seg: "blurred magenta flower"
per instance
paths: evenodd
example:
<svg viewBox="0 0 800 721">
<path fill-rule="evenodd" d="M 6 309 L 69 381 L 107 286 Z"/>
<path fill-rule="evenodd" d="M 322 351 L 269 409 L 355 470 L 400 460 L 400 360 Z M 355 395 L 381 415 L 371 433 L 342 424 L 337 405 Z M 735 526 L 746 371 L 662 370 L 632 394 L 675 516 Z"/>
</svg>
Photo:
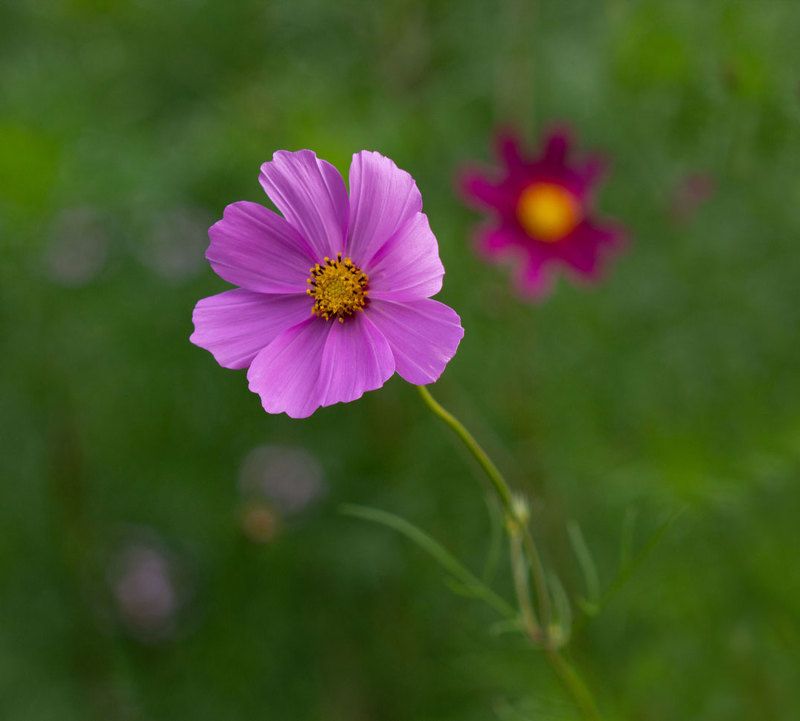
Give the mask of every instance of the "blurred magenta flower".
<svg viewBox="0 0 800 721">
<path fill-rule="evenodd" d="M 480 253 L 491 261 L 512 257 L 518 262 L 517 284 L 521 293 L 527 297 L 540 298 L 548 293 L 552 285 L 553 269 L 558 265 L 566 266 L 580 278 L 595 280 L 599 278 L 604 255 L 621 244 L 624 233 L 618 225 L 596 219 L 592 206 L 592 192 L 605 171 L 606 162 L 595 155 L 579 162 L 568 160 L 571 138 L 567 130 L 562 128 L 545 135 L 542 153 L 531 159 L 524 158 L 518 138 L 508 133 L 499 133 L 496 140 L 497 154 L 504 167 L 499 172 L 465 171 L 460 180 L 461 190 L 468 203 L 491 212 L 491 220 L 477 231 L 477 246 Z"/>
<path fill-rule="evenodd" d="M 435 382 L 455 353 L 463 333 L 459 316 L 450 308 L 430 298 L 441 289 L 444 269 L 439 258 L 437 241 L 422 210 L 422 198 L 412 177 L 378 152 L 362 151 L 354 155 L 350 168 L 350 194 L 337 170 L 308 149 L 295 152 L 279 151 L 261 167 L 260 183 L 283 217 L 258 204 L 244 201 L 227 206 L 223 218 L 208 230 L 211 241 L 206 256 L 217 275 L 240 287 L 199 301 L 194 310 L 192 342 L 210 351 L 223 368 L 248 368 L 249 388 L 260 395 L 265 410 L 298 418 L 310 416 L 318 407 L 354 400 L 384 384 L 394 372 L 415 385 Z"/>
</svg>

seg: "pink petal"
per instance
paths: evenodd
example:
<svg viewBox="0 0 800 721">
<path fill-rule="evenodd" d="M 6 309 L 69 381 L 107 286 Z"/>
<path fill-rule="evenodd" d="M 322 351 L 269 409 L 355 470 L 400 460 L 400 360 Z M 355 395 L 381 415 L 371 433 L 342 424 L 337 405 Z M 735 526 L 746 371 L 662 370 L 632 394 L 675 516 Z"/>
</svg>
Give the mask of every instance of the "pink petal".
<svg viewBox="0 0 800 721">
<path fill-rule="evenodd" d="M 552 271 L 548 267 L 548 257 L 537 253 L 529 253 L 519 270 L 516 277 L 517 287 L 521 295 L 533 300 L 541 300 L 551 292 L 553 283 Z"/>
<path fill-rule="evenodd" d="M 319 384 L 319 403 L 324 406 L 351 401 L 361 397 L 363 393 L 381 387 L 395 371 L 395 362 L 389 344 L 384 336 L 364 313 L 358 313 L 343 323 L 332 322 L 323 353 Z"/>
<path fill-rule="evenodd" d="M 518 136 L 516 132 L 509 128 L 506 128 L 499 131 L 495 138 L 495 147 L 498 157 L 505 163 L 508 174 L 515 174 L 526 165 L 523 157 Z"/>
<path fill-rule="evenodd" d="M 295 152 L 277 151 L 273 156 L 273 160 L 261 166 L 260 182 L 269 197 L 286 219 L 310 245 L 318 262 L 325 256 L 333 256 L 344 250 L 349 211 L 347 192 L 341 175 L 332 165 L 320 159 L 309 149 Z"/>
<path fill-rule="evenodd" d="M 622 233 L 614 226 L 605 227 L 586 222 L 575 230 L 572 236 L 564 241 L 559 250 L 560 257 L 575 270 L 580 274 L 590 279 L 596 279 L 600 277 L 603 252 L 605 248 L 611 249 L 618 245 L 622 239 Z"/>
<path fill-rule="evenodd" d="M 422 210 L 422 200 L 419 190 L 410 174 L 398 168 L 392 160 L 376 152 L 362 151 L 353 155 L 349 176 L 350 184 L 350 218 L 346 253 L 359 265 L 367 262 L 395 233 L 404 223 Z"/>
<path fill-rule="evenodd" d="M 584 161 L 577 166 L 577 173 L 583 186 L 583 197 L 587 194 L 597 182 L 599 182 L 608 171 L 610 163 L 606 157 L 599 155 L 591 155 Z"/>
<path fill-rule="evenodd" d="M 416 384 L 428 384 L 437 380 L 456 351 L 464 332 L 458 315 L 449 307 L 430 298 L 406 303 L 399 303 L 377 300 L 372 301 L 365 313 L 381 331 L 388 341 L 393 353 L 397 372 L 408 382 Z"/>
<path fill-rule="evenodd" d="M 329 332 L 333 324 L 314 316 L 285 330 L 257 355 L 250 366 L 247 376 L 250 390 L 260 395 L 263 407 L 269 413 L 285 413 L 294 419 L 310 416 L 322 404 L 318 386 L 323 353 Z"/>
<path fill-rule="evenodd" d="M 316 262 L 310 247 L 286 221 L 275 213 L 256 203 L 242 201 L 226 206 L 223 218 L 209 229 L 210 244 L 206 256 L 215 272 L 229 282 L 260 293 L 304 293 L 310 267 Z"/>
<path fill-rule="evenodd" d="M 518 232 L 511 229 L 506 226 L 497 226 L 492 224 L 482 226 L 477 230 L 476 237 L 476 248 L 479 253 L 489 260 L 493 260 L 500 256 L 506 254 L 509 249 L 518 248 L 523 244 L 520 242 Z"/>
<path fill-rule="evenodd" d="M 311 302 L 307 296 L 293 295 L 265 295 L 242 289 L 233 289 L 201 300 L 196 304 L 193 314 L 194 331 L 190 338 L 192 343 L 211 352 L 220 365 L 227 368 L 240 369 L 249 366 L 254 357 L 285 329 L 309 317 L 311 310 Z"/>
<path fill-rule="evenodd" d="M 248 377 L 250 390 L 259 394 L 266 411 L 272 413 L 286 412 L 290 417 L 299 418 L 310 416 L 318 407 L 355 400 L 365 392 L 380 387 L 394 373 L 394 358 L 388 342 L 377 328 L 360 312 L 343 323 L 329 322 L 313 317 L 286 330 L 258 354 L 250 367 Z"/>
<path fill-rule="evenodd" d="M 504 185 L 493 182 L 480 172 L 473 170 L 465 170 L 458 182 L 461 193 L 467 201 L 474 205 L 491 208 L 504 212 L 512 212 L 516 196 L 510 192 Z"/>
<path fill-rule="evenodd" d="M 369 277 L 369 298 L 402 301 L 426 298 L 437 293 L 441 289 L 444 269 L 438 254 L 438 243 L 430 228 L 427 216 L 423 213 L 417 213 L 402 226 L 363 269 Z"/>
<path fill-rule="evenodd" d="M 571 140 L 571 134 L 566 128 L 560 127 L 552 131 L 547 137 L 545 141 L 545 147 L 542 156 L 542 162 L 552 168 L 562 168 L 565 164 Z"/>
<path fill-rule="evenodd" d="M 587 242 L 580 242 L 567 244 L 561 249 L 561 256 L 565 262 L 580 274 L 590 277 L 596 277 L 599 271 L 599 248 L 596 244 Z"/>
</svg>

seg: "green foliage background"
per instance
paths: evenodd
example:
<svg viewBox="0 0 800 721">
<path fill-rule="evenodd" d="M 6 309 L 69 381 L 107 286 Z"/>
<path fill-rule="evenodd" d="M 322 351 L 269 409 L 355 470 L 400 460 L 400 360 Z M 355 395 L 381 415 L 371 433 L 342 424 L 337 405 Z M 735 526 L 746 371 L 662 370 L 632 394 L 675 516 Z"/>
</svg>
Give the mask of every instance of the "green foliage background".
<svg viewBox="0 0 800 721">
<path fill-rule="evenodd" d="M 264 415 L 241 374 L 224 370 L 188 341 L 193 302 L 226 287 L 205 267 L 182 279 L 164 278 L 149 267 L 146 241 L 171 209 L 186 208 L 211 221 L 234 199 L 262 200 L 257 168 L 276 149 L 310 147 L 345 171 L 353 151 L 378 148 L 417 177 L 447 270 L 443 299 L 461 313 L 467 336 L 435 392 L 472 427 L 516 483 L 535 499 L 534 524 L 548 561 L 574 597 L 586 592 L 565 526 L 578 521 L 606 588 L 625 554 L 636 553 L 667 515 L 686 509 L 631 579 L 577 638 L 574 652 L 609 719 L 790 721 L 800 717 L 800 403 L 800 131 L 800 6 L 788 0 L 655 0 L 459 2 L 282 0 L 13 0 L 0 4 L 0 558 L 0 717 L 13 721 L 268 719 L 377 720 L 570 719 L 574 715 L 541 657 L 513 637 L 491 633 L 492 612 L 453 594 L 432 561 L 390 532 L 338 514 L 339 503 L 356 502 L 402 514 L 430 532 L 479 574 L 487 557 L 490 526 L 477 469 L 398 378 L 354 404 L 325 409 L 303 422 Z M 589 290 L 561 282 L 549 302 L 533 307 L 514 298 L 503 269 L 484 266 L 471 252 L 469 237 L 477 218 L 454 197 L 453 174 L 463 162 L 488 160 L 491 130 L 514 122 L 532 143 L 556 119 L 571 122 L 586 149 L 604 149 L 615 164 L 598 206 L 627 225 L 633 242 L 601 286 Z M 193 590 L 173 640 L 145 645 L 108 620 L 104 564 L 124 528 L 149 527 L 182 561 Z M 305 446 L 321 458 L 331 492 L 269 545 L 254 545 L 240 533 L 237 473 L 246 451 L 263 442 Z M 60 212 L 91 207 L 109 235 L 108 256 L 98 275 L 73 288 L 52 282 L 44 262 Z M 670 209 L 683 178 L 710 174 L 717 191 L 697 212 L 677 221 Z M 501 561 L 492 579 L 509 596 L 508 571 Z"/>
</svg>

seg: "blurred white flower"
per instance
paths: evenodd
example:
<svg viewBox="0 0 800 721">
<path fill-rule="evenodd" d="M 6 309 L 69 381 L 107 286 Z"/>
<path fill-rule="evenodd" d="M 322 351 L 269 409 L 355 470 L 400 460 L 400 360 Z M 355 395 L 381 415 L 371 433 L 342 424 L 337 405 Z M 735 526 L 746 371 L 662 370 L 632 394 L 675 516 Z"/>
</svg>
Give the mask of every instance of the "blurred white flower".
<svg viewBox="0 0 800 721">
<path fill-rule="evenodd" d="M 326 489 L 322 467 L 315 457 L 304 448 L 272 445 L 263 445 L 252 449 L 245 457 L 242 463 L 239 476 L 240 489 L 248 508 L 261 508 L 259 512 L 262 525 L 265 518 L 264 509 L 268 508 L 280 516 L 288 516 L 299 513 L 324 496 Z"/>
<path fill-rule="evenodd" d="M 101 272 L 107 260 L 109 248 L 109 236 L 103 217 L 91 207 L 76 207 L 64 210 L 56 216 L 49 230 L 47 243 L 42 259 L 45 273 L 49 279 L 60 285 L 71 287 L 78 287 L 88 284 Z"/>
<path fill-rule="evenodd" d="M 208 229 L 210 222 L 209 215 L 197 208 L 185 206 L 171 209 L 154 218 L 151 232 L 143 237 L 136 247 L 141 262 L 159 276 L 169 281 L 180 282 L 198 273 L 205 265 L 204 253 L 208 243 Z"/>
<path fill-rule="evenodd" d="M 137 541 L 124 546 L 113 559 L 108 570 L 109 583 L 115 608 L 120 621 L 130 633 L 144 641 L 151 642 L 166 640 L 174 634 L 177 624 L 177 616 L 185 601 L 185 594 L 178 577 L 178 573 L 174 559 L 155 542 Z"/>
</svg>

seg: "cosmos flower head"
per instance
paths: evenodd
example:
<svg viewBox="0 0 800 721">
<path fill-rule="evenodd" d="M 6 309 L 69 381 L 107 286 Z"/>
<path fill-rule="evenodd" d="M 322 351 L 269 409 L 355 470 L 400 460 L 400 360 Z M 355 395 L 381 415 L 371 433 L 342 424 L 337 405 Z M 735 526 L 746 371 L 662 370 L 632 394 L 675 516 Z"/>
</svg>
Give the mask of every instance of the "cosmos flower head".
<svg viewBox="0 0 800 721">
<path fill-rule="evenodd" d="M 516 281 L 520 292 L 526 297 L 538 299 L 548 294 L 552 286 L 553 272 L 558 266 L 566 268 L 579 279 L 598 280 L 605 257 L 620 246 L 624 233 L 618 225 L 597 218 L 592 206 L 593 193 L 605 170 L 605 161 L 595 156 L 578 161 L 570 158 L 571 137 L 566 129 L 560 128 L 544 136 L 541 153 L 529 159 L 522 152 L 518 138 L 510 133 L 500 133 L 496 139 L 497 155 L 503 167 L 494 172 L 466 171 L 461 178 L 461 189 L 467 202 L 490 213 L 490 220 L 477 231 L 477 250 L 490 261 L 512 258 L 517 266 Z"/>
<path fill-rule="evenodd" d="M 310 416 L 319 407 L 351 401 L 383 385 L 395 371 L 408 382 L 421 385 L 436 381 L 455 352 L 464 333 L 458 316 L 451 308 L 430 298 L 441 290 L 444 269 L 439 258 L 437 241 L 422 210 L 422 198 L 412 177 L 378 152 L 362 151 L 353 156 L 349 174 L 349 195 L 339 171 L 309 150 L 279 151 L 261 167 L 260 183 L 282 216 L 257 203 L 240 201 L 226 207 L 223 218 L 209 229 L 210 243 L 206 256 L 217 275 L 239 287 L 199 301 L 194 310 L 192 342 L 210 351 L 222 367 L 248 370 L 249 388 L 260 396 L 264 410 L 297 418 Z"/>
</svg>

